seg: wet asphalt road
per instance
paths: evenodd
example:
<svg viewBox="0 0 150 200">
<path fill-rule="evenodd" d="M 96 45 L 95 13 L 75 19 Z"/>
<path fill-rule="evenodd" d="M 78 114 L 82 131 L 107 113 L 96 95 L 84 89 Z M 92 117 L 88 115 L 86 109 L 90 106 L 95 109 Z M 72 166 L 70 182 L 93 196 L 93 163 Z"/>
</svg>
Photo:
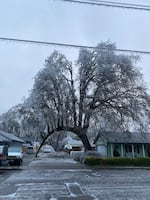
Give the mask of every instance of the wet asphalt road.
<svg viewBox="0 0 150 200">
<path fill-rule="evenodd" d="M 150 169 L 101 169 L 99 170 L 87 168 L 84 166 L 69 159 L 60 159 L 38 158 L 29 155 L 25 157 L 23 165 L 21 168 L 10 170 L 0 170 L 0 200 L 57 200 L 150 200 Z"/>
</svg>

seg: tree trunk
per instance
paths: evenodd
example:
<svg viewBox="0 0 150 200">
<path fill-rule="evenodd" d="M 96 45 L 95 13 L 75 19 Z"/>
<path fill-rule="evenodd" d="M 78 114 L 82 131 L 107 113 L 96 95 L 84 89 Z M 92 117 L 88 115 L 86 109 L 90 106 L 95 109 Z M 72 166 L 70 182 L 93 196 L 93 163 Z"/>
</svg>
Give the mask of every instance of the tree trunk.
<svg viewBox="0 0 150 200">
<path fill-rule="evenodd" d="M 41 148 L 45 143 L 45 142 L 49 136 L 49 134 L 42 140 L 42 144 L 41 142 L 40 146 L 36 152 L 35 156 L 36 158 Z"/>
<path fill-rule="evenodd" d="M 51 135 L 55 132 L 55 129 L 50 131 L 50 128 L 48 124 L 47 127 L 47 135 L 43 136 L 45 137 L 43 138 L 39 148 L 38 149 L 35 155 L 36 158 L 37 156 L 40 151 L 40 150 L 45 143 L 45 142 L 50 136 Z M 57 131 L 57 130 L 56 129 L 56 131 Z"/>
<path fill-rule="evenodd" d="M 60 132 L 57 137 L 55 148 L 56 153 L 58 150 L 59 142 L 61 134 Z"/>
<path fill-rule="evenodd" d="M 88 138 L 85 130 L 82 130 L 80 135 L 78 135 L 82 142 L 84 146 L 86 152 L 87 151 L 91 151 L 92 149 L 91 145 Z"/>
</svg>

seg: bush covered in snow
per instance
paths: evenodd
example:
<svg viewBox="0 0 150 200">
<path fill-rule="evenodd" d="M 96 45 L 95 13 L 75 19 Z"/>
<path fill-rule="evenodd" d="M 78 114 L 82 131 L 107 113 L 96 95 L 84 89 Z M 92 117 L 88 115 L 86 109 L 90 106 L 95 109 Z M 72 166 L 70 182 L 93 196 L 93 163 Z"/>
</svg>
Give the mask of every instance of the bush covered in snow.
<svg viewBox="0 0 150 200">
<path fill-rule="evenodd" d="M 76 161 L 78 161 L 83 164 L 86 158 L 90 156 L 95 157 L 101 157 L 99 153 L 95 151 L 90 151 L 84 152 L 80 151 L 82 152 L 78 151 L 74 152 L 76 151 L 72 152 L 71 154 L 71 157 Z"/>
</svg>

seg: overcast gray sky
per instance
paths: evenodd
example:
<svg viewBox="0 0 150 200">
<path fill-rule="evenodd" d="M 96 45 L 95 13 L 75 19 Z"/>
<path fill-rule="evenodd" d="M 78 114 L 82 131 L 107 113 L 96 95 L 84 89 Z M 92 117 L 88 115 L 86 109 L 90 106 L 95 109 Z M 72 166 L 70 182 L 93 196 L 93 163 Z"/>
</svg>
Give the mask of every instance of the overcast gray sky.
<svg viewBox="0 0 150 200">
<path fill-rule="evenodd" d="M 5 37 L 45 41 L 62 43 L 66 43 L 95 46 L 100 42 L 110 40 L 116 43 L 117 47 L 118 48 L 150 51 L 150 28 L 149 23 L 150 15 L 150 11 L 133 10 L 103 7 L 62 2 L 55 0 L 0 0 L 0 37 Z M 32 88 L 35 75 L 43 66 L 45 58 L 49 56 L 53 50 L 59 50 L 64 53 L 67 57 L 73 61 L 77 58 L 77 50 L 70 48 L 60 48 L 52 46 L 32 45 L 28 44 L 9 42 L 4 42 L 0 41 L 0 114 L 5 112 L 12 107 L 22 102 L 23 98 L 28 96 L 29 92 Z M 150 83 L 150 71 L 149 67 L 150 59 L 150 55 L 144 56 L 142 54 L 142 60 L 138 65 L 140 66 L 144 74 L 145 80 L 149 86 Z M 119 2 L 124 2 L 144 4 L 150 5 L 149 0 L 123 0 Z"/>
</svg>

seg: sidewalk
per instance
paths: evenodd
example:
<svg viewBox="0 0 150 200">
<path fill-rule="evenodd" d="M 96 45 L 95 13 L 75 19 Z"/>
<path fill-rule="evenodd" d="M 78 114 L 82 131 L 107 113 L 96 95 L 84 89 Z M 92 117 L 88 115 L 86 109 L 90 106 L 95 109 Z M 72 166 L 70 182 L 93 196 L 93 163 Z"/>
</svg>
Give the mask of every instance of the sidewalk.
<svg viewBox="0 0 150 200">
<path fill-rule="evenodd" d="M 33 168 L 37 169 L 41 167 L 44 169 L 60 169 L 67 170 L 71 169 L 70 170 L 80 169 L 84 170 L 82 169 L 86 169 L 88 168 L 84 165 L 70 158 L 40 158 L 42 157 L 35 159 L 37 160 L 32 161 L 28 167 L 32 169 Z"/>
</svg>

